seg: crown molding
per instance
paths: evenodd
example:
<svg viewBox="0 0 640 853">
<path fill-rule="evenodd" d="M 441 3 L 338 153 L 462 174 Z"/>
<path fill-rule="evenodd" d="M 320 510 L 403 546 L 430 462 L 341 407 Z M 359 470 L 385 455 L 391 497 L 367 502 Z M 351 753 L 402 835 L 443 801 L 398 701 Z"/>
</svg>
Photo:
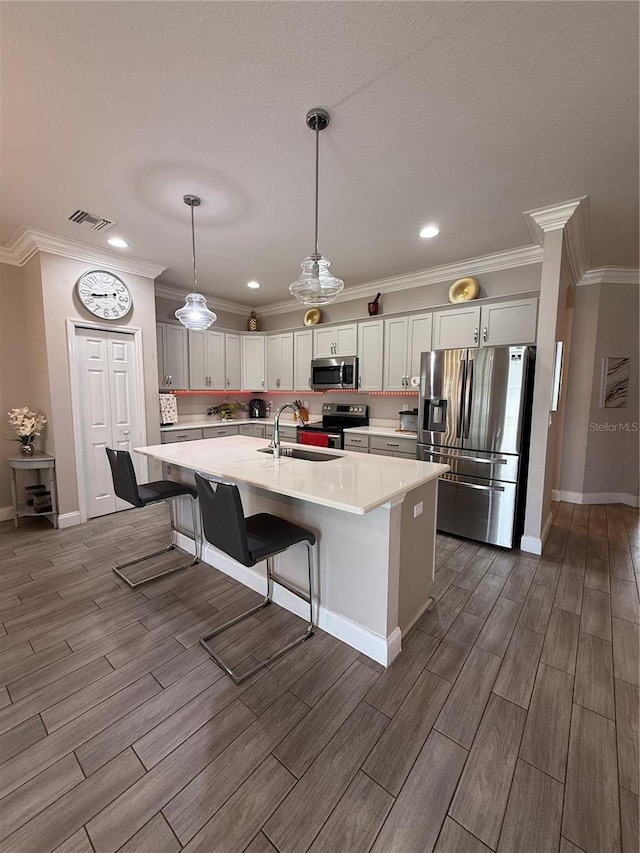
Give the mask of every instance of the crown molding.
<svg viewBox="0 0 640 853">
<path fill-rule="evenodd" d="M 640 286 L 640 269 L 631 267 L 603 267 L 601 268 L 588 270 L 577 283 L 577 286 L 586 286 L 596 284 L 608 284 L 629 285 Z"/>
<path fill-rule="evenodd" d="M 167 267 L 156 263 L 105 250 L 88 244 L 35 230 L 21 227 L 15 234 L 7 246 L 0 248 L 0 262 L 23 266 L 38 252 L 43 252 L 105 267 L 112 270 L 156 279 Z"/>
<path fill-rule="evenodd" d="M 534 243 L 544 246 L 545 233 L 565 228 L 566 246 L 574 279 L 578 282 L 591 266 L 590 245 L 590 213 L 589 195 L 541 208 L 523 212 L 527 227 Z"/>
<path fill-rule="evenodd" d="M 527 246 L 431 268 L 409 274 L 372 281 L 344 289 L 335 302 L 345 302 L 360 298 L 369 298 L 372 290 L 382 293 L 396 292 L 419 287 L 433 285 L 471 275 L 478 276 L 489 273 L 543 262 L 544 249 L 540 246 Z M 268 316 L 303 308 L 298 302 L 289 299 L 258 310 L 261 316 Z"/>
<path fill-rule="evenodd" d="M 212 308 L 246 316 L 247 311 L 251 311 L 251 306 L 220 299 L 214 295 L 201 291 L 206 298 L 212 302 Z M 155 283 L 155 294 L 160 297 L 178 301 L 184 301 L 186 296 L 189 291 L 179 288 L 175 288 L 169 285 Z"/>
</svg>

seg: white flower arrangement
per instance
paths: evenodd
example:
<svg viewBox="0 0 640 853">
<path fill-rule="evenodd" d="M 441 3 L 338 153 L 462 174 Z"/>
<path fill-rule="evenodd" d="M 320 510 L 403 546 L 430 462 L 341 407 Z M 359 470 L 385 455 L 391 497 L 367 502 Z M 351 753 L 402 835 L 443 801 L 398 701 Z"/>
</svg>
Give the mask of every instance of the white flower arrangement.
<svg viewBox="0 0 640 853">
<path fill-rule="evenodd" d="M 32 444 L 36 437 L 38 437 L 47 423 L 47 418 L 42 414 L 32 411 L 27 407 L 17 407 L 8 412 L 9 422 L 14 429 L 18 437 L 16 440 L 23 444 Z"/>
</svg>

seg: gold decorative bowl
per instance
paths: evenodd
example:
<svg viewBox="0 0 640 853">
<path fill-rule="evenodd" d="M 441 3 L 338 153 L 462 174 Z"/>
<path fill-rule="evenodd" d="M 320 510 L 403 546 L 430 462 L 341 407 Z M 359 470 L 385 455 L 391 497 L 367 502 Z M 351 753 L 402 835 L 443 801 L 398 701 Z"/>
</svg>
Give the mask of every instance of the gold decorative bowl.
<svg viewBox="0 0 640 853">
<path fill-rule="evenodd" d="M 465 277 L 454 282 L 450 287 L 448 296 L 450 303 L 457 303 L 471 300 L 477 297 L 479 290 L 479 285 L 476 279 L 471 277 Z"/>
<path fill-rule="evenodd" d="M 317 308 L 311 308 L 305 313 L 304 317 L 303 322 L 305 326 L 310 326 L 315 325 L 319 323 L 321 316 L 321 311 Z"/>
</svg>

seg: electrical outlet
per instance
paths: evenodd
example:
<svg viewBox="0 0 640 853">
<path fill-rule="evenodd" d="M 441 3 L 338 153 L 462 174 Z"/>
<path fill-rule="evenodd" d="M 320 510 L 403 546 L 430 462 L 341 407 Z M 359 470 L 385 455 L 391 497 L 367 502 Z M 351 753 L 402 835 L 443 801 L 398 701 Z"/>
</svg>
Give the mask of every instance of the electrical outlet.
<svg viewBox="0 0 640 853">
<path fill-rule="evenodd" d="M 308 400 L 304 400 L 303 403 L 304 408 L 308 410 L 309 405 Z"/>
<path fill-rule="evenodd" d="M 416 518 L 422 514 L 423 512 L 423 501 L 420 501 L 418 504 L 414 505 L 413 512 L 413 517 Z"/>
<path fill-rule="evenodd" d="M 402 405 L 402 411 L 408 411 L 409 409 L 408 403 L 407 405 L 406 403 Z"/>
</svg>

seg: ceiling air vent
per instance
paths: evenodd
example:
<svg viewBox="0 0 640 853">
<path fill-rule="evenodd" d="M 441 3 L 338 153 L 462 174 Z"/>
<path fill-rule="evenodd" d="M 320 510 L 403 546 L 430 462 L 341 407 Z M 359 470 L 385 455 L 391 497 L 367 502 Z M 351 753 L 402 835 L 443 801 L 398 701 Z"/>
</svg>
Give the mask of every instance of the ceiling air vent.
<svg viewBox="0 0 640 853">
<path fill-rule="evenodd" d="M 70 214 L 68 218 L 69 220 L 98 232 L 103 232 L 108 230 L 114 226 L 116 222 L 80 209 L 77 209 Z"/>
</svg>

